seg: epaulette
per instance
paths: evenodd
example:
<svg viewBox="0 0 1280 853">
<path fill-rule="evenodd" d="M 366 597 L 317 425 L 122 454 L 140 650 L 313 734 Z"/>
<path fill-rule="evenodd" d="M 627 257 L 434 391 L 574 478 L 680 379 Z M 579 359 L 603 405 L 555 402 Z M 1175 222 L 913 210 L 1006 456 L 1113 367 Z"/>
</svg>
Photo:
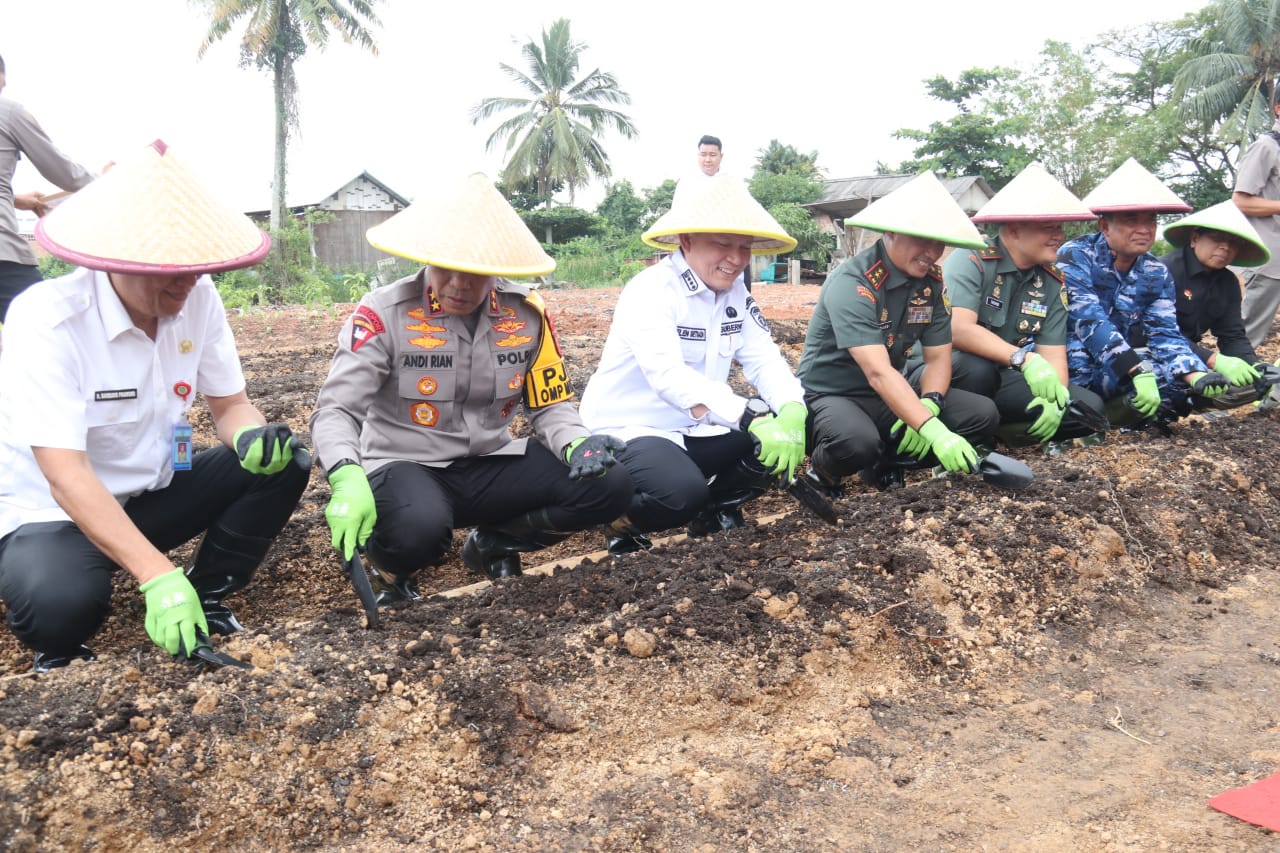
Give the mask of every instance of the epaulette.
<svg viewBox="0 0 1280 853">
<path fill-rule="evenodd" d="M 863 274 L 876 290 L 879 290 L 888 274 L 887 269 L 884 265 L 883 261 L 879 260 Z"/>
<path fill-rule="evenodd" d="M 999 249 L 998 247 L 989 245 L 980 252 L 979 257 L 983 260 L 996 260 L 1001 259 L 1005 256 Z"/>
<path fill-rule="evenodd" d="M 1061 283 L 1064 283 L 1064 275 L 1055 262 L 1050 264 L 1042 264 L 1041 267 L 1053 277 Z"/>
<path fill-rule="evenodd" d="M 930 277 L 938 281 L 943 281 L 943 275 L 941 266 L 937 264 L 933 264 L 927 274 Z"/>
</svg>

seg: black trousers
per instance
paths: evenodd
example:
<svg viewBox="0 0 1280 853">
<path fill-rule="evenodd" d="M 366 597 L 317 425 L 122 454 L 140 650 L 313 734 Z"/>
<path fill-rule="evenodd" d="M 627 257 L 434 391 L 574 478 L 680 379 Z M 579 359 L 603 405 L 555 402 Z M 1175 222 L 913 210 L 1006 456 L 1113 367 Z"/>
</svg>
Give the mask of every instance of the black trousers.
<svg viewBox="0 0 1280 853">
<path fill-rule="evenodd" d="M 0 541 L 0 595 L 7 605 L 9 625 L 20 641 L 29 648 L 53 654 L 70 654 L 97 632 L 110 612 L 111 574 L 120 567 L 95 547 L 72 521 L 59 521 L 23 525 Z M 176 548 L 215 525 L 244 536 L 275 538 L 288 520 L 309 480 L 309 472 L 293 464 L 273 476 L 255 475 L 241 467 L 236 453 L 223 445 L 196 453 L 190 471 L 176 472 L 169 486 L 128 499 L 123 509 L 146 538 L 162 553 Z M 245 576 L 254 572 L 257 564 L 241 567 Z"/>
<path fill-rule="evenodd" d="M 738 429 L 720 435 L 696 437 L 685 436 L 685 449 L 664 437 L 646 436 L 630 440 L 618 457 L 630 475 L 636 490 L 625 512 L 633 527 L 643 533 L 683 526 L 719 495 L 726 495 L 746 487 L 749 476 L 742 463 L 755 457 L 754 445 L 749 434 Z"/>
<path fill-rule="evenodd" d="M 896 454 L 898 444 L 890 439 L 889 432 L 897 417 L 877 394 L 869 393 L 858 397 L 810 395 L 805 399 L 809 409 L 810 456 L 812 465 L 825 474 L 835 477 L 844 477 L 873 466 L 888 456 Z M 985 397 L 952 387 L 949 391 L 940 418 L 949 429 L 973 443 L 992 445 L 999 418 L 995 403 Z"/>
<path fill-rule="evenodd" d="M 0 261 L 0 323 L 3 322 L 11 302 L 16 296 L 33 284 L 43 279 L 38 267 L 11 261 Z"/>
<path fill-rule="evenodd" d="M 963 389 L 993 399 L 999 412 L 1002 424 L 1024 424 L 1028 426 L 1040 415 L 1038 407 L 1029 414 L 1026 409 L 1034 397 L 1020 370 L 999 364 L 983 357 L 968 352 L 953 352 L 953 376 L 951 387 Z M 1107 411 L 1104 402 L 1100 396 L 1091 390 L 1075 384 L 1068 384 L 1069 399 L 1079 402 L 1099 413 Z M 1080 437 L 1090 434 L 1091 430 L 1068 412 L 1063 418 L 1052 439 L 1059 440 Z M 1036 439 L 1028 437 L 1028 443 L 1033 443 Z"/>
<path fill-rule="evenodd" d="M 442 469 L 405 461 L 387 464 L 368 477 L 377 508 L 377 522 L 366 546 L 370 559 L 381 569 L 403 577 L 439 562 L 450 549 L 454 527 L 499 526 L 524 513 L 544 508 L 556 531 L 571 532 L 610 522 L 624 513 L 632 491 L 631 481 L 622 465 L 614 465 L 603 477 L 570 481 L 567 466 L 541 443 L 531 438 L 523 455 L 501 455 L 463 458 Z"/>
</svg>

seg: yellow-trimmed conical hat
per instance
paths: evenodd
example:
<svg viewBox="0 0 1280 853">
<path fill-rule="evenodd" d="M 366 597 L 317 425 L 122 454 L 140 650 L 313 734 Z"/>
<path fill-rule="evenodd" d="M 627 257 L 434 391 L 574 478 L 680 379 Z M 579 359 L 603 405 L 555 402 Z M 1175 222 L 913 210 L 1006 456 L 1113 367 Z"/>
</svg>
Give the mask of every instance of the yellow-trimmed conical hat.
<svg viewBox="0 0 1280 853">
<path fill-rule="evenodd" d="M 679 235 L 687 233 L 715 233 L 743 235 L 753 237 L 752 254 L 777 254 L 789 252 L 798 244 L 750 193 L 742 180 L 726 175 L 716 175 L 683 182 L 670 210 L 659 218 L 641 237 L 645 243 L 661 250 L 672 250 L 679 247 Z"/>
<path fill-rule="evenodd" d="M 1038 162 L 1032 162 L 981 207 L 971 220 L 976 223 L 997 223 L 1027 221 L 1058 222 L 1094 220 L 1097 216 Z"/>
<path fill-rule="evenodd" d="M 1186 247 L 1196 227 L 1224 232 L 1238 237 L 1244 242 L 1232 264 L 1240 266 L 1257 266 L 1270 261 L 1271 253 L 1252 225 L 1232 200 L 1228 200 L 1199 211 L 1192 213 L 1163 229 L 1165 239 L 1177 248 Z"/>
<path fill-rule="evenodd" d="M 247 217 L 213 196 L 199 179 L 159 139 L 145 148 L 141 157 L 115 165 L 95 181 L 68 198 L 38 222 L 34 233 L 38 242 L 53 255 L 71 263 L 91 269 L 134 274 L 175 274 L 208 273 L 247 267 L 260 262 L 270 249 L 270 238 Z"/>
<path fill-rule="evenodd" d="M 474 173 L 452 187 L 412 204 L 366 232 L 369 243 L 382 251 L 432 266 L 478 274 L 520 278 L 549 274 L 555 269 L 556 263 L 545 251 L 524 222 L 486 175 Z"/>
<path fill-rule="evenodd" d="M 1131 157 L 1081 200 L 1096 214 L 1130 211 L 1146 211 L 1160 213 L 1183 213 L 1192 210 L 1187 204 L 1135 159 Z"/>
<path fill-rule="evenodd" d="M 844 221 L 846 225 L 884 232 L 895 232 L 943 242 L 948 245 L 974 249 L 984 249 L 986 244 L 981 235 L 965 213 L 932 171 L 926 171 L 869 205 L 855 216 Z"/>
</svg>

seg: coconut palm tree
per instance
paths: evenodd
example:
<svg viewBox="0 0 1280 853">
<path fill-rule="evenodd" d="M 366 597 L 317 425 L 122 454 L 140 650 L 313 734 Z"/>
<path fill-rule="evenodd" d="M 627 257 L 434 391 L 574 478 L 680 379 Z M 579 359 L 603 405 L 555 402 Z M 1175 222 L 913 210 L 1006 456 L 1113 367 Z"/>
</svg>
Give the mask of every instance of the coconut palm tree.
<svg viewBox="0 0 1280 853">
<path fill-rule="evenodd" d="M 1239 143 L 1242 150 L 1247 146 L 1249 139 L 1272 124 L 1271 95 L 1280 71 L 1280 0 L 1219 0 L 1208 8 L 1214 18 L 1212 25 L 1201 37 L 1191 40 L 1187 48 L 1194 56 L 1185 62 L 1175 77 L 1173 97 L 1179 100 L 1179 113 L 1182 118 L 1221 123 L 1221 135 L 1229 141 Z"/>
<path fill-rule="evenodd" d="M 240 44 L 241 67 L 252 65 L 272 73 L 275 107 L 275 135 L 273 192 L 269 227 L 276 232 L 284 221 L 287 147 L 290 132 L 298 130 L 296 63 L 310 47 L 324 50 L 332 27 L 345 42 L 358 44 L 376 55 L 377 49 L 367 25 L 380 23 L 371 6 L 378 0 L 198 0 L 210 17 L 210 27 L 197 53 L 202 58 L 208 48 L 225 36 L 241 18 L 246 21 Z"/>
<path fill-rule="evenodd" d="M 528 72 L 503 63 L 499 67 L 525 90 L 530 97 L 487 97 L 471 110 L 474 125 L 497 114 L 514 110 L 518 112 L 498 125 L 487 141 L 487 150 L 505 139 L 508 156 L 501 178 L 510 187 L 534 179 L 540 199 L 549 208 L 554 183 L 562 182 L 572 196 L 576 189 L 587 185 L 592 177 L 606 178 L 611 175 L 609 160 L 597 137 L 611 127 L 630 140 L 638 134 L 629 116 L 605 105 L 630 103 L 630 96 L 619 88 L 614 75 L 595 69 L 578 78 L 579 59 L 587 45 L 570 39 L 570 22 L 562 17 L 541 33 L 541 41 L 530 41 L 521 48 Z"/>
</svg>

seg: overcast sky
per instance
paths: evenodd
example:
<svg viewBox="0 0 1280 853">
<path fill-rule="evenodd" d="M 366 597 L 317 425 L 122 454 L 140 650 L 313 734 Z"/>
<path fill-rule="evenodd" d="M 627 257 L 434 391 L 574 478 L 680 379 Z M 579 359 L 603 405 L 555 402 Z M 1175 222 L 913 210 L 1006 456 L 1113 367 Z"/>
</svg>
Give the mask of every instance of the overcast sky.
<svg viewBox="0 0 1280 853">
<path fill-rule="evenodd" d="M 365 170 L 409 198 L 428 192 L 434 182 L 479 170 L 495 176 L 503 163 L 501 147 L 486 153 L 485 142 L 496 120 L 473 127 L 469 111 L 482 97 L 521 95 L 497 64 L 521 65 L 519 47 L 560 16 L 570 18 L 574 40 L 587 43 L 581 68 L 610 71 L 633 100 L 627 110 L 640 132 L 636 140 L 605 136 L 616 179 L 630 179 L 638 190 L 693 172 L 697 137 L 709 132 L 724 139 L 724 171 L 749 175 L 757 152 L 772 139 L 819 154 L 819 164 L 831 178 L 873 173 L 877 161 L 895 163 L 910 155 L 910 145 L 891 138 L 898 127 L 923 127 L 948 111 L 925 96 L 922 79 L 975 66 L 1030 65 L 1048 37 L 1083 46 L 1106 30 L 1177 18 L 1206 4 L 1203 0 L 1087 0 L 1041 5 L 1023 0 L 864 2 L 614 4 L 597 0 L 437 2 L 426 0 L 381 0 L 376 58 L 334 39 L 325 53 L 310 52 L 298 65 L 303 133 L 290 150 L 290 200 L 313 202 Z M 268 206 L 273 139 L 270 77 L 265 72 L 238 68 L 238 30 L 198 60 L 195 54 L 206 28 L 201 9 L 182 0 L 4 0 L 0 46 L 9 79 L 3 95 L 27 106 L 66 153 L 94 171 L 160 137 L 240 208 Z M 15 180 L 15 190 L 47 189 L 49 185 L 24 164 Z M 598 185 L 579 195 L 578 203 L 592 208 L 603 192 Z"/>
</svg>

